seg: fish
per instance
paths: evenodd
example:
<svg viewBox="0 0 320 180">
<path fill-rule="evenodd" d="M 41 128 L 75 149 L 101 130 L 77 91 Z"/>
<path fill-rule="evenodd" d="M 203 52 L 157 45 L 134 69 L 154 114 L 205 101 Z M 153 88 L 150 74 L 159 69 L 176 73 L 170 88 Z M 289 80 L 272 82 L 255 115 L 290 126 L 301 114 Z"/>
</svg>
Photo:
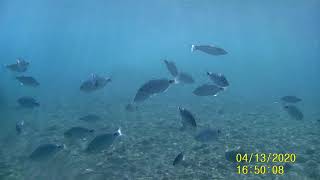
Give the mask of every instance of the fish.
<svg viewBox="0 0 320 180">
<path fill-rule="evenodd" d="M 125 106 L 125 110 L 128 112 L 133 112 L 138 110 L 138 106 L 135 105 L 131 103 L 130 103 Z"/>
<path fill-rule="evenodd" d="M 101 120 L 101 118 L 97 115 L 93 114 L 89 114 L 84 116 L 79 118 L 79 120 L 85 121 L 88 122 L 95 122 Z"/>
<path fill-rule="evenodd" d="M 221 55 L 225 55 L 229 53 L 228 52 L 221 48 L 216 46 L 208 45 L 192 45 L 191 48 L 191 52 L 197 51 L 201 51 L 207 54 L 217 56 Z"/>
<path fill-rule="evenodd" d="M 220 73 L 217 73 L 207 72 L 207 74 L 209 77 L 217 86 L 225 88 L 229 86 L 229 82 L 228 81 L 224 75 Z"/>
<path fill-rule="evenodd" d="M 219 92 L 223 91 L 225 89 L 216 85 L 208 84 L 204 84 L 196 88 L 193 92 L 194 95 L 201 96 L 217 96 Z"/>
<path fill-rule="evenodd" d="M 16 129 L 16 133 L 19 135 L 22 133 L 24 124 L 24 123 L 23 119 L 22 121 L 17 122 L 15 127 Z"/>
<path fill-rule="evenodd" d="M 77 127 L 73 127 L 64 132 L 64 136 L 67 138 L 72 138 L 81 139 L 85 138 L 90 135 L 94 133 L 96 131 L 93 129 L 88 129 L 83 127 L 75 126 Z"/>
<path fill-rule="evenodd" d="M 166 60 L 164 60 L 164 62 L 168 70 L 173 77 L 176 77 L 178 74 L 178 70 L 174 62 Z"/>
<path fill-rule="evenodd" d="M 54 155 L 58 152 L 63 149 L 64 146 L 63 145 L 53 144 L 44 144 L 39 146 L 30 154 L 29 158 L 32 160 L 38 161 L 42 160 L 46 160 Z"/>
<path fill-rule="evenodd" d="M 304 116 L 300 109 L 299 110 L 296 106 L 292 105 L 288 105 L 284 106 L 285 111 L 293 118 L 297 120 L 301 120 L 305 117 Z"/>
<path fill-rule="evenodd" d="M 113 133 L 109 133 L 103 134 L 97 136 L 90 142 L 85 150 L 86 153 L 98 153 L 106 149 L 110 146 L 112 145 L 116 138 L 122 135 L 122 133 L 120 129 L 117 130 L 117 131 Z"/>
<path fill-rule="evenodd" d="M 16 63 L 7 65 L 5 65 L 6 68 L 14 72 L 20 72 L 18 73 L 25 72 L 26 72 L 28 68 L 29 64 L 30 63 L 26 61 L 21 59 L 17 59 Z"/>
<path fill-rule="evenodd" d="M 288 95 L 290 96 L 285 96 L 281 97 L 281 99 L 283 102 L 290 103 L 297 103 L 303 100 L 295 96 L 292 96 Z"/>
<path fill-rule="evenodd" d="M 189 84 L 193 84 L 195 81 L 191 75 L 187 73 L 183 72 L 180 72 L 176 78 L 175 79 L 176 82 L 179 83 Z"/>
<path fill-rule="evenodd" d="M 157 94 L 165 92 L 169 87 L 169 86 L 175 82 L 174 80 L 171 80 L 163 78 L 164 79 L 158 79 L 150 80 L 143 84 L 138 90 L 134 98 L 133 102 L 135 103 L 139 103 L 143 102 L 152 96 Z"/>
<path fill-rule="evenodd" d="M 21 84 L 22 85 L 33 87 L 36 87 L 40 85 L 40 84 L 34 77 L 30 76 L 17 76 L 16 78 Z"/>
<path fill-rule="evenodd" d="M 91 74 L 91 77 L 87 80 L 83 82 L 80 86 L 80 90 L 84 92 L 88 93 L 104 88 L 107 84 L 111 82 L 111 78 L 107 77 L 102 77 L 95 74 Z"/>
<path fill-rule="evenodd" d="M 188 110 L 184 108 L 180 107 L 178 107 L 181 118 L 182 126 L 181 130 L 184 130 L 188 128 L 194 129 L 198 126 L 197 125 L 194 115 Z"/>
<path fill-rule="evenodd" d="M 172 166 L 175 166 L 179 164 L 183 161 L 184 161 L 184 153 L 182 152 L 180 152 L 175 158 L 172 164 L 174 165 Z"/>
<path fill-rule="evenodd" d="M 237 162 L 236 158 L 237 154 L 241 154 L 242 156 L 246 154 L 240 147 L 236 147 L 236 148 L 228 150 L 225 151 L 225 156 L 226 160 L 231 161 L 229 162 L 237 163 Z"/>
<path fill-rule="evenodd" d="M 207 143 L 215 141 L 221 133 L 221 131 L 222 130 L 218 129 L 207 128 L 202 130 L 195 136 L 195 140 L 196 140 L 203 143 Z"/>
<path fill-rule="evenodd" d="M 20 97 L 17 101 L 20 106 L 26 108 L 32 108 L 30 109 L 37 107 L 41 106 L 39 105 L 41 104 L 37 102 L 34 98 L 26 96 L 22 97 Z"/>
</svg>

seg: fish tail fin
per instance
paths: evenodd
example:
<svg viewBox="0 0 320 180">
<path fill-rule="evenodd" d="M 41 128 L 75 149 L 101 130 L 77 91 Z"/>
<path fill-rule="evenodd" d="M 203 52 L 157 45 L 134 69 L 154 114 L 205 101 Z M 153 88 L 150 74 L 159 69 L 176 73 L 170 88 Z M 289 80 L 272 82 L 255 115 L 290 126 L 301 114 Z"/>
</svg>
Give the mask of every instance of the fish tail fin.
<svg viewBox="0 0 320 180">
<path fill-rule="evenodd" d="M 196 50 L 196 46 L 195 45 L 191 45 L 191 52 L 194 52 Z"/>
</svg>

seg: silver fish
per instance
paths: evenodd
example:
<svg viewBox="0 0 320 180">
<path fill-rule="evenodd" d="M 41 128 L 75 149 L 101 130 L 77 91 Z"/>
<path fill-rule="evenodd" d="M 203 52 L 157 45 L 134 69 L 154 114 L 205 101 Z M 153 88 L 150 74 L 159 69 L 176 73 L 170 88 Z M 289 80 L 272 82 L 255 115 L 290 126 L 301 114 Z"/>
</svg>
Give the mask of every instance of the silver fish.
<svg viewBox="0 0 320 180">
<path fill-rule="evenodd" d="M 63 145 L 51 144 L 43 144 L 38 147 L 30 154 L 29 158 L 32 160 L 45 160 L 51 157 L 58 152 L 63 149 Z"/>
<path fill-rule="evenodd" d="M 175 79 L 177 83 L 191 84 L 195 82 L 195 80 L 193 78 L 190 74 L 184 72 L 180 72 L 176 78 Z"/>
<path fill-rule="evenodd" d="M 34 78 L 30 76 L 17 76 L 16 79 L 23 85 L 32 87 L 36 87 L 40 85 L 40 83 Z"/>
<path fill-rule="evenodd" d="M 202 85 L 196 88 L 193 92 L 193 94 L 197 95 L 198 96 L 217 96 L 219 92 L 223 91 L 225 89 L 223 88 L 215 85 L 209 84 L 206 84 Z"/>
<path fill-rule="evenodd" d="M 35 99 L 31 97 L 25 96 L 26 97 L 22 97 L 17 100 L 17 101 L 21 107 L 28 108 L 32 108 L 39 107 L 40 105 Z"/>
<path fill-rule="evenodd" d="M 90 78 L 82 83 L 80 87 L 80 90 L 87 93 L 95 91 L 104 88 L 110 81 L 111 83 L 111 78 L 106 77 L 102 77 L 95 74 L 92 74 Z"/>
<path fill-rule="evenodd" d="M 122 135 L 121 131 L 119 128 L 117 131 L 113 133 L 109 133 L 96 136 L 88 145 L 85 151 L 88 153 L 98 153 L 106 149 L 113 144 L 114 141 L 117 137 Z"/>
<path fill-rule="evenodd" d="M 198 50 L 208 54 L 217 56 L 220 55 L 226 55 L 228 52 L 221 48 L 216 46 L 208 45 L 192 45 L 191 50 L 191 52 L 193 52 Z"/>
<path fill-rule="evenodd" d="M 18 59 L 16 63 L 7 65 L 6 64 L 6 68 L 12 71 L 17 72 L 26 72 L 28 68 L 29 64 L 29 62 L 24 61 L 26 60 Z"/>
<path fill-rule="evenodd" d="M 182 130 L 188 129 L 189 128 L 193 129 L 197 127 L 196 121 L 193 114 L 188 110 L 184 108 L 180 107 L 178 107 L 181 118 L 182 126 Z"/>
<path fill-rule="evenodd" d="M 303 100 L 295 96 L 289 96 L 291 95 L 287 96 L 284 96 L 280 99 L 284 102 L 289 103 L 296 103 L 301 101 Z"/>
<path fill-rule="evenodd" d="M 162 93 L 166 91 L 169 87 L 169 86 L 175 82 L 174 80 L 164 79 L 154 79 L 156 80 L 151 80 L 142 85 L 138 90 L 134 98 L 133 102 L 137 103 L 142 102 L 146 100 L 152 96 L 156 94 Z"/>
<path fill-rule="evenodd" d="M 64 132 L 64 136 L 67 138 L 72 138 L 81 139 L 86 137 L 94 133 L 94 130 L 93 129 L 89 129 L 82 127 L 76 126 L 78 127 L 73 127 Z"/>
<path fill-rule="evenodd" d="M 174 62 L 166 60 L 164 60 L 164 62 L 168 70 L 173 77 L 176 77 L 178 74 L 178 70 Z"/>
<path fill-rule="evenodd" d="M 293 118 L 297 120 L 301 120 L 305 117 L 304 116 L 300 109 L 299 110 L 296 106 L 292 105 L 288 105 L 284 106 L 285 111 Z"/>
<path fill-rule="evenodd" d="M 218 86 L 220 87 L 224 87 L 224 88 L 229 86 L 229 82 L 228 81 L 224 75 L 220 73 L 217 73 L 207 72 L 207 74 L 212 81 Z"/>
</svg>

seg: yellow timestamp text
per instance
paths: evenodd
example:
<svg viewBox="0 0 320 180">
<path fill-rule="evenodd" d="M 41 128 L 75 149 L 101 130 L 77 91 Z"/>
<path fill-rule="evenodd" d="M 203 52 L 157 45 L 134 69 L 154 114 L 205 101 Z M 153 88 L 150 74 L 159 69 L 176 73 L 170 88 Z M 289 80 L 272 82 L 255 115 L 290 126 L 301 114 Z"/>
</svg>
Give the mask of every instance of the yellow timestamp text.
<svg viewBox="0 0 320 180">
<path fill-rule="evenodd" d="M 244 165 L 243 166 L 239 165 L 237 167 L 237 174 L 243 174 L 245 175 L 250 174 L 261 175 L 266 174 L 283 175 L 285 173 L 285 169 L 283 165 L 275 165 L 271 166 L 263 165 L 259 166 L 259 165 L 252 166 Z"/>
<path fill-rule="evenodd" d="M 295 162 L 297 157 L 296 154 L 292 153 L 241 153 L 237 153 L 235 159 L 236 157 L 236 162 L 241 163 L 293 163 Z"/>
</svg>

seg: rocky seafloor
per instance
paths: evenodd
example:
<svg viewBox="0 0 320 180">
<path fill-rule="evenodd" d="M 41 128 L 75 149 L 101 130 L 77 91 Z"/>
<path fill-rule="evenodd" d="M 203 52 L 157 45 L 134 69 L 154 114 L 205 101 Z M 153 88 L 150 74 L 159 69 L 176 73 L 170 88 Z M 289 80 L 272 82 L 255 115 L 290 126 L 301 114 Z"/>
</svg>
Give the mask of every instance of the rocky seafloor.
<svg viewBox="0 0 320 180">
<path fill-rule="evenodd" d="M 37 179 L 56 180 L 107 180 L 114 179 L 118 180 L 125 179 L 197 179 L 201 180 L 212 179 L 285 180 L 320 180 L 320 124 L 317 120 L 316 113 L 306 116 L 303 121 L 298 121 L 291 118 L 276 105 L 271 103 L 267 105 L 244 105 L 240 103 L 225 103 L 208 100 L 203 103 L 196 102 L 183 104 L 192 111 L 196 117 L 199 129 L 206 127 L 219 128 L 222 132 L 217 139 L 209 143 L 202 143 L 195 140 L 193 133 L 180 131 L 181 125 L 178 112 L 178 104 L 172 102 L 166 103 L 155 103 L 162 100 L 146 102 L 134 112 L 126 112 L 124 108 L 125 102 L 106 104 L 100 101 L 91 102 L 91 108 L 82 105 L 76 106 L 63 103 L 38 110 L 20 112 L 25 118 L 26 124 L 24 133 L 18 136 L 13 132 L 1 140 L 0 158 L 0 180 L 33 180 Z M 225 150 L 240 147 L 247 152 L 262 153 L 294 153 L 298 156 L 296 162 L 291 164 L 284 175 L 237 175 L 235 164 L 225 159 Z M 112 132 L 120 126 L 124 135 L 118 138 L 110 148 L 103 152 L 96 154 L 87 154 L 82 151 L 91 137 L 86 141 L 69 142 L 63 137 L 63 132 L 71 126 L 82 126 L 96 129 L 96 134 L 104 132 Z M 64 143 L 67 147 L 45 162 L 33 162 L 28 159 L 28 155 L 41 143 Z M 86 115 L 89 111 L 99 115 L 102 120 L 94 123 L 83 122 L 78 120 L 79 116 Z M 179 166 L 172 166 L 172 160 L 183 150 L 186 159 Z"/>
</svg>

